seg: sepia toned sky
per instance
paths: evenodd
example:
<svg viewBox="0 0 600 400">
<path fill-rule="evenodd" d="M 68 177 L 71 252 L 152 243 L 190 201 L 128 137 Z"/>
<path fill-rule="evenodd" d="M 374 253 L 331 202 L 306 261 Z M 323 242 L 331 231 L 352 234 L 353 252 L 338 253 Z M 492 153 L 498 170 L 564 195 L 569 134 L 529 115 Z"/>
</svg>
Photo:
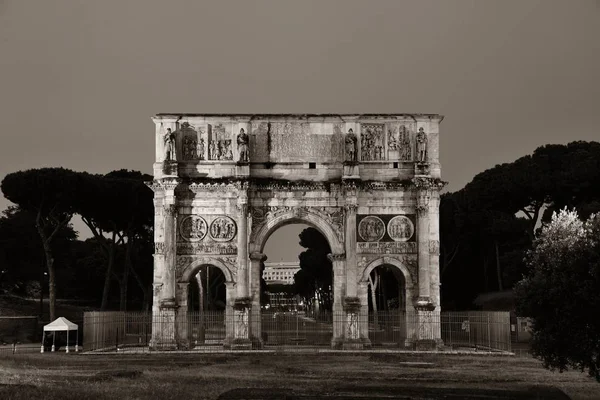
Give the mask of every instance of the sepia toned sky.
<svg viewBox="0 0 600 400">
<path fill-rule="evenodd" d="M 512 161 L 544 144 L 584 140 L 600 140 L 600 0 L 301 0 L 114 0 L 92 1 L 62 0 L 0 0 L 0 180 L 8 173 L 23 169 L 57 166 L 102 174 L 121 167 L 151 173 L 154 153 L 154 128 L 150 117 L 160 112 L 181 113 L 438 113 L 446 116 L 440 128 L 440 154 L 443 178 L 449 182 L 448 190 L 459 190 L 478 173 L 499 163 Z M 269 257 L 274 261 L 284 257 L 298 241 L 294 234 L 281 235 L 273 248 L 282 252 Z M 75 221 L 83 237 L 90 236 L 84 226 Z M 0 211 L 10 203 L 0 197 Z"/>
</svg>

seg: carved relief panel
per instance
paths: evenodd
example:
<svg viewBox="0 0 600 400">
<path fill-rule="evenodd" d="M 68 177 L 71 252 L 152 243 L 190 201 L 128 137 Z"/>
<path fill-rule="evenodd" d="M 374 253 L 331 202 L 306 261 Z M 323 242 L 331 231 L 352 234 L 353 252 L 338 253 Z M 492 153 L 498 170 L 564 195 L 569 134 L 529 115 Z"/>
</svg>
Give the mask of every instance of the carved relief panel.
<svg viewBox="0 0 600 400">
<path fill-rule="evenodd" d="M 237 245 L 230 242 L 237 236 L 237 227 L 235 222 L 231 217 L 220 215 L 190 215 L 182 217 L 179 225 L 177 249 L 177 254 L 237 254 Z"/>
<path fill-rule="evenodd" d="M 357 215 L 357 253 L 394 253 L 398 254 L 407 253 L 413 253 L 417 251 L 417 244 L 415 240 L 415 215 Z"/>
<path fill-rule="evenodd" d="M 384 124 L 361 124 L 361 161 L 377 161 L 385 159 L 384 148 Z"/>
<path fill-rule="evenodd" d="M 180 234 L 182 239 L 189 241 L 199 241 L 203 239 L 206 235 L 208 230 L 208 226 L 204 218 L 197 216 L 188 216 L 183 218 L 180 224 Z"/>
<path fill-rule="evenodd" d="M 214 240 L 219 242 L 223 242 L 230 241 L 235 237 L 237 229 L 236 225 L 234 220 L 229 217 L 225 216 L 219 216 L 213 220 L 210 226 L 210 237 Z"/>
<path fill-rule="evenodd" d="M 208 160 L 222 160 L 233 161 L 233 146 L 231 133 L 227 126 L 221 123 L 217 124 L 208 124 L 207 136 Z"/>
<path fill-rule="evenodd" d="M 412 154 L 411 135 L 409 129 L 405 125 L 401 125 L 399 132 L 399 146 L 398 150 L 399 154 L 399 161 L 412 161 Z"/>
<path fill-rule="evenodd" d="M 393 160 L 404 161 L 412 161 L 411 129 L 411 124 L 390 123 L 386 126 L 387 132 L 387 148 L 388 160 L 393 161 Z"/>
<path fill-rule="evenodd" d="M 196 129 L 187 122 L 183 122 L 179 130 L 181 134 L 182 146 L 182 159 L 185 161 L 204 160 L 204 154 L 205 144 L 203 136 L 204 136 L 201 128 Z"/>
</svg>

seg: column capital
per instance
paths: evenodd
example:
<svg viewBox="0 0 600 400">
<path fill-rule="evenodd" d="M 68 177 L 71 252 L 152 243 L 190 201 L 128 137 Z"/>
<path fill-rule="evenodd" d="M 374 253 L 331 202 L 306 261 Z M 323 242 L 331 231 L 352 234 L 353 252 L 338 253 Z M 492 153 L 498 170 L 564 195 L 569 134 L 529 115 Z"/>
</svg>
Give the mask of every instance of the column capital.
<svg viewBox="0 0 600 400">
<path fill-rule="evenodd" d="M 358 205 L 354 203 L 349 203 L 345 205 L 344 204 L 344 209 L 349 212 L 353 212 L 356 213 L 358 208 Z"/>
<path fill-rule="evenodd" d="M 249 256 L 250 260 L 254 261 L 263 262 L 267 260 L 267 256 L 263 253 L 259 252 L 253 252 L 249 254 Z"/>
<path fill-rule="evenodd" d="M 177 206 L 174 204 L 163 204 L 163 211 L 165 216 L 173 216 L 177 215 Z"/>
</svg>

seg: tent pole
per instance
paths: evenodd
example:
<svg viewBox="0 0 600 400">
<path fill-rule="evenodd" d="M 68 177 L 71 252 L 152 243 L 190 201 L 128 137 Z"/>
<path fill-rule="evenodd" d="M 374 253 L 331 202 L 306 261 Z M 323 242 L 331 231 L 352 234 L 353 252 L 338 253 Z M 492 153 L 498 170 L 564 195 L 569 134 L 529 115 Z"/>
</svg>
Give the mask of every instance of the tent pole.
<svg viewBox="0 0 600 400">
<path fill-rule="evenodd" d="M 75 351 L 78 352 L 78 328 L 76 331 L 76 342 Z"/>
<path fill-rule="evenodd" d="M 67 326 L 67 332 L 66 349 L 66 353 L 69 353 L 69 330 Z"/>
<path fill-rule="evenodd" d="M 55 331 L 53 331 L 53 342 L 51 351 L 54 352 L 55 350 Z"/>
<path fill-rule="evenodd" d="M 45 334 L 45 330 L 43 330 L 42 341 L 41 346 L 40 353 L 44 353 L 44 344 Z"/>
</svg>

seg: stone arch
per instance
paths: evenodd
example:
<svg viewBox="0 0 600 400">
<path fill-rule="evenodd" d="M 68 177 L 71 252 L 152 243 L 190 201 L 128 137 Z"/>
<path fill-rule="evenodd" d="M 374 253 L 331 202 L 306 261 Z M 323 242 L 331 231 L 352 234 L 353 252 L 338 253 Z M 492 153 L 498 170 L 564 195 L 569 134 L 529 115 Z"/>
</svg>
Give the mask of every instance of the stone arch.
<svg viewBox="0 0 600 400">
<path fill-rule="evenodd" d="M 202 257 L 195 257 L 190 264 L 188 264 L 182 274 L 180 281 L 183 282 L 189 282 L 192 276 L 199 270 L 201 266 L 208 265 L 213 266 L 221 270 L 225 277 L 225 283 L 230 283 L 234 282 L 233 275 L 231 271 L 223 261 L 215 257 L 210 257 L 204 256 Z"/>
<path fill-rule="evenodd" d="M 250 240 L 249 252 L 262 252 L 267 241 L 270 236 L 274 231 L 283 226 L 295 223 L 303 223 L 312 226 L 321 232 L 327 240 L 333 254 L 341 254 L 345 252 L 344 245 L 338 238 L 332 224 L 320 216 L 311 212 L 309 208 L 307 212 L 300 214 L 293 210 L 280 215 L 266 221 Z"/>
<path fill-rule="evenodd" d="M 387 256 L 383 256 L 376 259 L 367 264 L 364 269 L 361 275 L 360 283 L 364 283 L 368 282 L 368 278 L 370 273 L 377 267 L 383 265 L 390 265 L 394 266 L 400 270 L 403 274 L 405 283 L 405 287 L 407 291 L 413 288 L 413 281 L 410 272 L 404 263 L 398 259 L 394 257 Z"/>
</svg>

